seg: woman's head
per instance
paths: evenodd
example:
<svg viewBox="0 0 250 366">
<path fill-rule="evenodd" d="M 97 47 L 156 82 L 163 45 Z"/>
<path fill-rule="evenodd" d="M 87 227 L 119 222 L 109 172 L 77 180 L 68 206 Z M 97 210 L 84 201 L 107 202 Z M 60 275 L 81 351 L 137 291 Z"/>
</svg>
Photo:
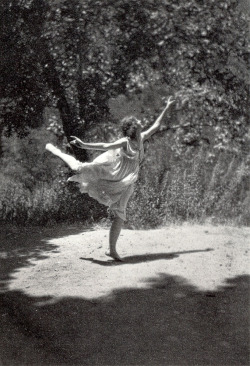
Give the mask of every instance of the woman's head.
<svg viewBox="0 0 250 366">
<path fill-rule="evenodd" d="M 122 119 L 122 131 L 124 136 L 129 137 L 132 139 L 136 139 L 137 137 L 138 132 L 142 131 L 141 130 L 141 123 L 137 118 L 133 116 L 129 116 Z"/>
</svg>

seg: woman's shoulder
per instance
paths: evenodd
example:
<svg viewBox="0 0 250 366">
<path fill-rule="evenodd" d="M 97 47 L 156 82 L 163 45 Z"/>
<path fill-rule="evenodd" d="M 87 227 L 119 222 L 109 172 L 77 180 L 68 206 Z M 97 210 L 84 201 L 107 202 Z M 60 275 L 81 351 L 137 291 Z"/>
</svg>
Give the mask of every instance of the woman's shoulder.
<svg viewBox="0 0 250 366">
<path fill-rule="evenodd" d="M 142 140 L 138 141 L 132 141 L 128 138 L 127 142 L 129 147 L 130 148 L 134 151 L 141 151 L 139 150 L 143 149 L 143 142 Z"/>
<path fill-rule="evenodd" d="M 140 147 L 139 144 L 135 143 L 128 138 L 126 138 L 127 144 L 126 143 L 126 148 L 124 148 L 124 152 L 130 157 L 134 157 L 138 155 L 140 151 Z"/>
</svg>

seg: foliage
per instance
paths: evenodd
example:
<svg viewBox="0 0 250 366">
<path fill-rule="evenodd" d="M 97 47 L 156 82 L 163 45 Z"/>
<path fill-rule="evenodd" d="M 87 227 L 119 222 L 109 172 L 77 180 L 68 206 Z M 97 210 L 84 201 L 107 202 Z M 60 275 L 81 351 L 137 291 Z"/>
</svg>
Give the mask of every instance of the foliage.
<svg viewBox="0 0 250 366">
<path fill-rule="evenodd" d="M 13 134 L 10 138 L 3 137 L 3 156 L 1 160 L 1 164 L 2 172 L 6 178 L 23 184 L 25 188 L 32 190 L 37 183 L 51 183 L 55 176 L 63 175 L 63 171 L 67 173 L 67 169 L 63 169 L 62 164 L 58 164 L 58 161 L 45 152 L 45 144 L 51 139 L 51 135 L 44 126 L 40 128 L 31 130 L 27 136 L 20 140 L 17 135 Z M 54 140 L 56 142 L 55 137 Z"/>
<path fill-rule="evenodd" d="M 74 0 L 70 1 L 62 0 L 6 0 L 0 4 L 0 14 L 2 21 L 0 42 L 3 52 L 0 65 L 2 89 L 0 104 L 0 135 L 7 135 L 1 139 L 1 218 L 6 221 L 47 223 L 51 220 L 87 220 L 91 217 L 98 218 L 104 211 L 90 199 L 59 181 L 66 181 L 69 172 L 58 161 L 44 153 L 44 146 L 48 139 L 66 147 L 66 138 L 75 135 L 87 140 L 109 140 L 117 136 L 119 128 L 118 120 L 128 114 L 136 114 L 146 127 L 155 119 L 168 95 L 174 95 L 176 102 L 161 130 L 147 147 L 147 156 L 134 197 L 130 204 L 129 226 L 156 226 L 168 220 L 204 220 L 208 217 L 247 224 L 249 211 L 249 188 L 247 184 L 247 174 L 250 134 L 247 118 L 247 98 L 249 89 L 247 35 L 247 12 L 241 12 L 235 0 L 210 1 L 192 0 L 185 1 L 147 0 Z M 83 160 L 88 158 L 84 150 L 75 150 L 76 155 Z M 21 142 L 17 136 L 26 136 Z M 54 132 L 54 138 L 46 129 Z"/>
<path fill-rule="evenodd" d="M 2 183 L 0 189 L 1 193 L 0 210 L 0 220 L 6 223 L 14 223 L 18 225 L 25 225 L 29 224 L 38 225 L 51 225 L 62 222 L 68 223 L 79 222 L 91 224 L 95 221 L 101 219 L 105 214 L 103 207 L 100 207 L 85 195 L 80 195 L 78 191 L 65 185 L 66 184 L 57 179 L 51 184 L 38 182 L 32 191 L 26 188 L 23 184 L 2 177 Z"/>
<path fill-rule="evenodd" d="M 189 150 L 181 158 L 172 152 L 171 147 L 164 135 L 158 139 L 154 139 L 146 149 L 146 158 L 141 168 L 139 180 L 136 184 L 133 199 L 129 202 L 127 227 L 143 228 L 148 227 L 154 227 L 171 222 L 193 221 L 201 223 L 209 219 L 215 222 L 249 225 L 249 204 L 250 200 L 249 189 L 249 161 L 244 154 L 240 156 L 231 152 L 220 152 L 211 162 L 210 151 L 206 145 Z M 35 224 L 50 225 L 60 222 L 77 222 L 92 223 L 107 217 L 107 209 L 86 195 L 82 195 L 73 183 L 66 183 L 69 172 L 59 160 L 44 152 L 44 142 L 48 136 L 48 132 L 44 128 L 32 131 L 30 135 L 22 139 L 18 139 L 14 136 L 4 139 L 4 157 L 2 161 L 0 196 L 0 220 L 21 225 L 28 224 Z"/>
<path fill-rule="evenodd" d="M 148 227 L 156 227 L 165 223 L 191 221 L 203 223 L 207 220 L 212 220 L 213 224 L 220 223 L 226 223 L 242 225 L 250 225 L 249 219 L 250 215 L 249 206 L 250 195 L 249 176 L 249 162 L 238 157 L 234 154 L 224 152 L 218 155 L 215 162 L 210 163 L 208 159 L 209 153 L 203 148 L 199 148 L 199 151 L 193 159 L 177 160 L 171 163 L 171 169 L 162 166 L 161 174 L 154 175 L 151 168 L 146 176 L 141 177 L 137 186 L 134 198 L 129 204 L 128 225 L 135 228 Z"/>
<path fill-rule="evenodd" d="M 41 32 L 44 20 L 43 15 L 44 11 L 40 13 L 41 6 L 37 6 L 35 11 L 29 13 L 28 1 L 24 1 L 22 5 L 20 1 L 10 1 L 8 0 L 0 3 L 0 15 L 2 22 L 0 43 L 2 52 L 1 61 L 1 79 L 2 91 L 0 104 L 1 132 L 4 126 L 6 134 L 10 135 L 13 131 L 17 131 L 21 136 L 27 134 L 27 127 L 36 127 L 41 125 L 43 112 L 45 106 L 48 101 L 46 82 L 42 77 L 41 65 L 38 61 L 38 56 L 35 52 L 33 45 Z M 28 34 L 26 24 L 29 24 Z"/>
<path fill-rule="evenodd" d="M 60 142 L 60 137 L 56 138 L 44 127 L 41 128 L 32 130 L 29 135 L 21 139 L 14 135 L 7 138 L 3 137 L 3 149 L 4 153 L 1 160 L 0 189 L 0 220 L 21 225 L 28 224 L 46 224 L 51 225 L 57 222 L 85 222 L 91 223 L 105 216 L 107 210 L 86 195 L 82 195 L 75 185 L 66 183 L 69 175 L 69 171 L 60 160 L 45 151 L 44 147 L 47 141 L 51 140 L 55 143 Z"/>
<path fill-rule="evenodd" d="M 125 94 L 130 97 L 154 88 L 158 91 L 158 103 L 152 107 L 149 103 L 144 106 L 145 123 L 150 122 L 161 107 L 161 97 L 173 92 L 177 99 L 176 118 L 182 127 L 175 136 L 176 149 L 177 153 L 182 153 L 181 146 L 199 142 L 208 133 L 217 149 L 221 149 L 225 146 L 238 150 L 244 141 L 247 125 L 247 96 L 249 81 L 247 70 L 247 16 L 239 12 L 236 0 L 229 0 L 205 2 L 197 0 L 178 2 L 144 0 L 64 1 L 51 1 L 35 0 L 15 1 L 9 0 L 0 5 L 3 20 L 4 18 L 2 41 L 5 45 L 2 66 L 5 93 L 1 101 L 3 122 L 9 133 L 12 127 L 22 132 L 26 125 L 36 125 L 46 104 L 56 105 L 60 112 L 64 130 L 67 137 L 76 134 L 88 139 L 101 135 L 109 121 L 113 123 L 108 106 L 110 98 Z"/>
</svg>

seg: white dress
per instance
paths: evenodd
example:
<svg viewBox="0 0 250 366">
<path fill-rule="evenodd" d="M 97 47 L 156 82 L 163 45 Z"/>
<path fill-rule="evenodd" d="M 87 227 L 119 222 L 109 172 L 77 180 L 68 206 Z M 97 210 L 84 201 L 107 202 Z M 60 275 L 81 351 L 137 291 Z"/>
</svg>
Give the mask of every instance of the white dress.
<svg viewBox="0 0 250 366">
<path fill-rule="evenodd" d="M 121 148 L 106 151 L 90 162 L 83 163 L 79 162 L 79 167 L 76 174 L 69 178 L 69 181 L 79 182 L 80 188 L 80 192 L 85 193 L 97 200 L 98 202 L 107 206 L 118 216 L 122 219 L 126 221 L 126 209 L 128 201 L 134 190 L 134 184 L 138 178 L 140 161 L 142 158 L 143 152 L 143 148 L 142 144 L 139 150 L 134 150 L 132 147 L 129 139 L 127 139 L 127 149 Z"/>
</svg>

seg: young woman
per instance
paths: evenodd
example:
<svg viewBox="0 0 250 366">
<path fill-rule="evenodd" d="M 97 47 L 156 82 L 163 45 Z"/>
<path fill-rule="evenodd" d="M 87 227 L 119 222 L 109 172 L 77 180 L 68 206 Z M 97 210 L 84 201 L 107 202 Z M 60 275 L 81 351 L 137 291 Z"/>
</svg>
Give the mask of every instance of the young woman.
<svg viewBox="0 0 250 366">
<path fill-rule="evenodd" d="M 116 260 L 122 260 L 118 254 L 116 249 L 116 245 L 123 223 L 126 219 L 126 209 L 128 201 L 132 194 L 134 189 L 134 184 L 138 177 L 140 163 L 144 155 L 143 142 L 159 130 L 162 119 L 169 106 L 175 101 L 169 97 L 165 108 L 150 128 L 143 132 L 140 121 L 134 117 L 125 117 L 122 121 L 122 129 L 124 137 L 112 143 L 85 143 L 76 137 L 72 136 L 71 144 L 83 149 L 88 149 L 106 151 L 91 162 L 82 163 L 70 155 L 64 153 L 51 144 L 46 144 L 46 149 L 63 160 L 76 174 L 69 178 L 68 181 L 78 182 L 81 193 L 87 193 L 99 202 L 109 207 L 115 216 L 110 229 L 109 240 L 109 252 L 106 254 Z"/>
</svg>

